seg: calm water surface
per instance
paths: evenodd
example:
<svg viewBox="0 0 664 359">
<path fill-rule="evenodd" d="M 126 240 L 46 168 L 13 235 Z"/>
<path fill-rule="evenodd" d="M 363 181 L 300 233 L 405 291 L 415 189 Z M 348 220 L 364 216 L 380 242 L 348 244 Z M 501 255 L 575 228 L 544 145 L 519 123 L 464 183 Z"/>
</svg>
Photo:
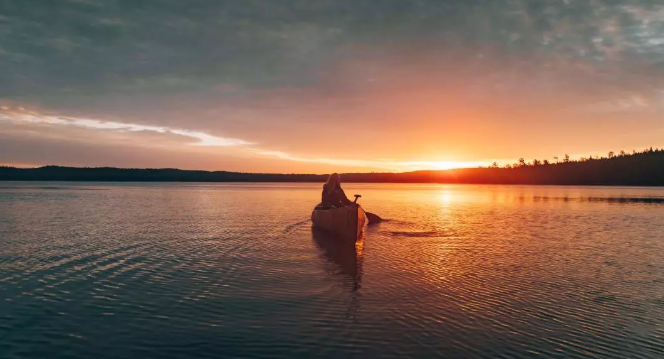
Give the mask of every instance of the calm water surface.
<svg viewBox="0 0 664 359">
<path fill-rule="evenodd" d="M 347 194 L 361 193 L 364 207 L 390 220 L 367 230 L 364 240 L 354 247 L 336 245 L 334 239 L 312 230 L 308 217 L 320 194 L 320 184 L 117 184 L 95 183 L 0 183 L 0 358 L 102 358 L 357 357 L 664 358 L 664 189 L 413 185 L 345 185 Z"/>
</svg>

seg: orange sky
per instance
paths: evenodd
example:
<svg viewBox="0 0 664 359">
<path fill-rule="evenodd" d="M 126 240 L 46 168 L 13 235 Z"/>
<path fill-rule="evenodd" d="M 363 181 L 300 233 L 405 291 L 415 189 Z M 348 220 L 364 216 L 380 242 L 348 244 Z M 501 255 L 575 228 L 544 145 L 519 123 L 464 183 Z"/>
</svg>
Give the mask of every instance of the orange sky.
<svg viewBox="0 0 664 359">
<path fill-rule="evenodd" d="M 573 5 L 564 1 L 548 10 L 517 1 L 505 7 L 478 9 L 459 3 L 452 8 L 424 0 L 421 7 L 384 8 L 391 21 L 372 18 L 374 13 L 354 13 L 355 19 L 335 17 L 333 10 L 294 5 L 292 18 L 273 23 L 247 23 L 232 18 L 233 32 L 194 27 L 181 28 L 183 39 L 121 37 L 96 48 L 79 43 L 78 63 L 60 47 L 44 49 L 50 60 L 34 57 L 41 65 L 9 63 L 6 85 L 0 87 L 0 163 L 31 165 L 51 164 L 85 166 L 151 167 L 262 172 L 303 172 L 310 173 L 413 170 L 514 163 L 521 157 L 543 159 L 566 154 L 576 157 L 664 145 L 664 76 L 657 61 L 664 60 L 664 41 L 656 30 L 664 27 L 664 7 L 636 1 L 630 7 Z M 208 15 L 202 10 L 192 14 L 154 13 L 170 26 L 181 26 L 181 17 L 202 22 Z M 112 16 L 138 19 L 148 15 L 138 10 Z M 27 57 L 25 49 L 7 48 L 11 58 Z M 331 16 L 313 19 L 311 11 L 323 11 Z M 639 28 L 616 21 L 629 17 Z M 63 28 L 58 36 L 74 41 Z M 17 27 L 23 14 L 15 15 Z"/>
</svg>

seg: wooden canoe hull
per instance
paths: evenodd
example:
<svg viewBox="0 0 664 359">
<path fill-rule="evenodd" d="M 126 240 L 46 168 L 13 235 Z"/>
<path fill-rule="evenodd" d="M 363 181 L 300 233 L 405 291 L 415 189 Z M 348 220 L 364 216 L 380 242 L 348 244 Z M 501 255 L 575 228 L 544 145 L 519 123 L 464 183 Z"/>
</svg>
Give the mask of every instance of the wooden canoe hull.
<svg viewBox="0 0 664 359">
<path fill-rule="evenodd" d="M 344 241 L 355 243 L 360 236 L 367 222 L 365 211 L 359 205 L 355 204 L 349 206 L 331 209 L 314 209 L 311 218 L 314 226 L 336 235 Z"/>
</svg>

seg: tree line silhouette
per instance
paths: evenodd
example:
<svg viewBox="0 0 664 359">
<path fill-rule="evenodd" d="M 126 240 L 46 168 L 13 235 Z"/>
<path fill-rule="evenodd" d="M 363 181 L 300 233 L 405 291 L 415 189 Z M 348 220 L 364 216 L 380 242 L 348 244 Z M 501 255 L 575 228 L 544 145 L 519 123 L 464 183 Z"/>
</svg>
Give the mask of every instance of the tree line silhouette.
<svg viewBox="0 0 664 359">
<path fill-rule="evenodd" d="M 630 154 L 623 150 L 616 154 L 616 153 L 612 151 L 608 152 L 608 156 L 605 157 L 599 156 L 594 157 L 591 155 L 587 157 L 582 157 L 578 160 L 571 160 L 569 155 L 565 154 L 561 161 L 558 156 L 553 157 L 554 162 L 551 162 L 547 159 L 542 160 L 534 159 L 530 162 L 526 162 L 525 158 L 520 158 L 517 163 L 504 165 L 504 168 L 510 169 L 513 168 L 518 168 L 530 166 L 535 166 L 556 164 L 565 163 L 574 163 L 591 161 L 596 160 L 602 160 L 613 159 L 617 157 L 624 157 L 645 154 L 660 153 L 664 152 L 664 149 L 653 148 L 651 146 L 650 148 L 639 152 L 635 150 Z M 495 161 L 490 168 L 496 168 L 500 167 Z"/>
<path fill-rule="evenodd" d="M 401 173 L 350 173 L 342 174 L 343 182 L 392 183 L 457 183 L 480 184 L 536 184 L 559 185 L 618 185 L 641 186 L 664 186 L 664 149 L 650 149 L 644 151 L 628 153 L 621 151 L 617 153 L 609 152 L 607 156 L 585 157 L 573 161 L 567 154 L 560 159 L 554 156 L 553 161 L 534 159 L 528 162 L 522 158 L 516 163 L 501 167 L 496 163 L 488 167 L 471 168 L 435 171 L 420 171 Z M 11 181 L 83 181 L 166 182 L 322 182 L 326 180 L 327 175 L 307 174 L 285 174 L 251 173 L 220 171 L 196 171 L 172 169 L 128 169 L 105 167 L 100 168 L 49 166 L 29 169 L 0 166 L 0 180 Z"/>
</svg>

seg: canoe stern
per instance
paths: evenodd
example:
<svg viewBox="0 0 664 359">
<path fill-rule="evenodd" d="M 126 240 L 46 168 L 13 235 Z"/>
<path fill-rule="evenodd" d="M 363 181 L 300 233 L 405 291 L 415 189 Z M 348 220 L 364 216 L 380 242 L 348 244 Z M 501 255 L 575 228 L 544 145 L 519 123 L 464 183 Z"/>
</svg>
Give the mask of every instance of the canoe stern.
<svg viewBox="0 0 664 359">
<path fill-rule="evenodd" d="M 337 235 L 345 241 L 350 241 L 355 243 L 364 229 L 367 223 L 365 211 L 358 205 L 323 210 L 314 209 L 311 217 L 313 225 L 326 231 Z"/>
</svg>

